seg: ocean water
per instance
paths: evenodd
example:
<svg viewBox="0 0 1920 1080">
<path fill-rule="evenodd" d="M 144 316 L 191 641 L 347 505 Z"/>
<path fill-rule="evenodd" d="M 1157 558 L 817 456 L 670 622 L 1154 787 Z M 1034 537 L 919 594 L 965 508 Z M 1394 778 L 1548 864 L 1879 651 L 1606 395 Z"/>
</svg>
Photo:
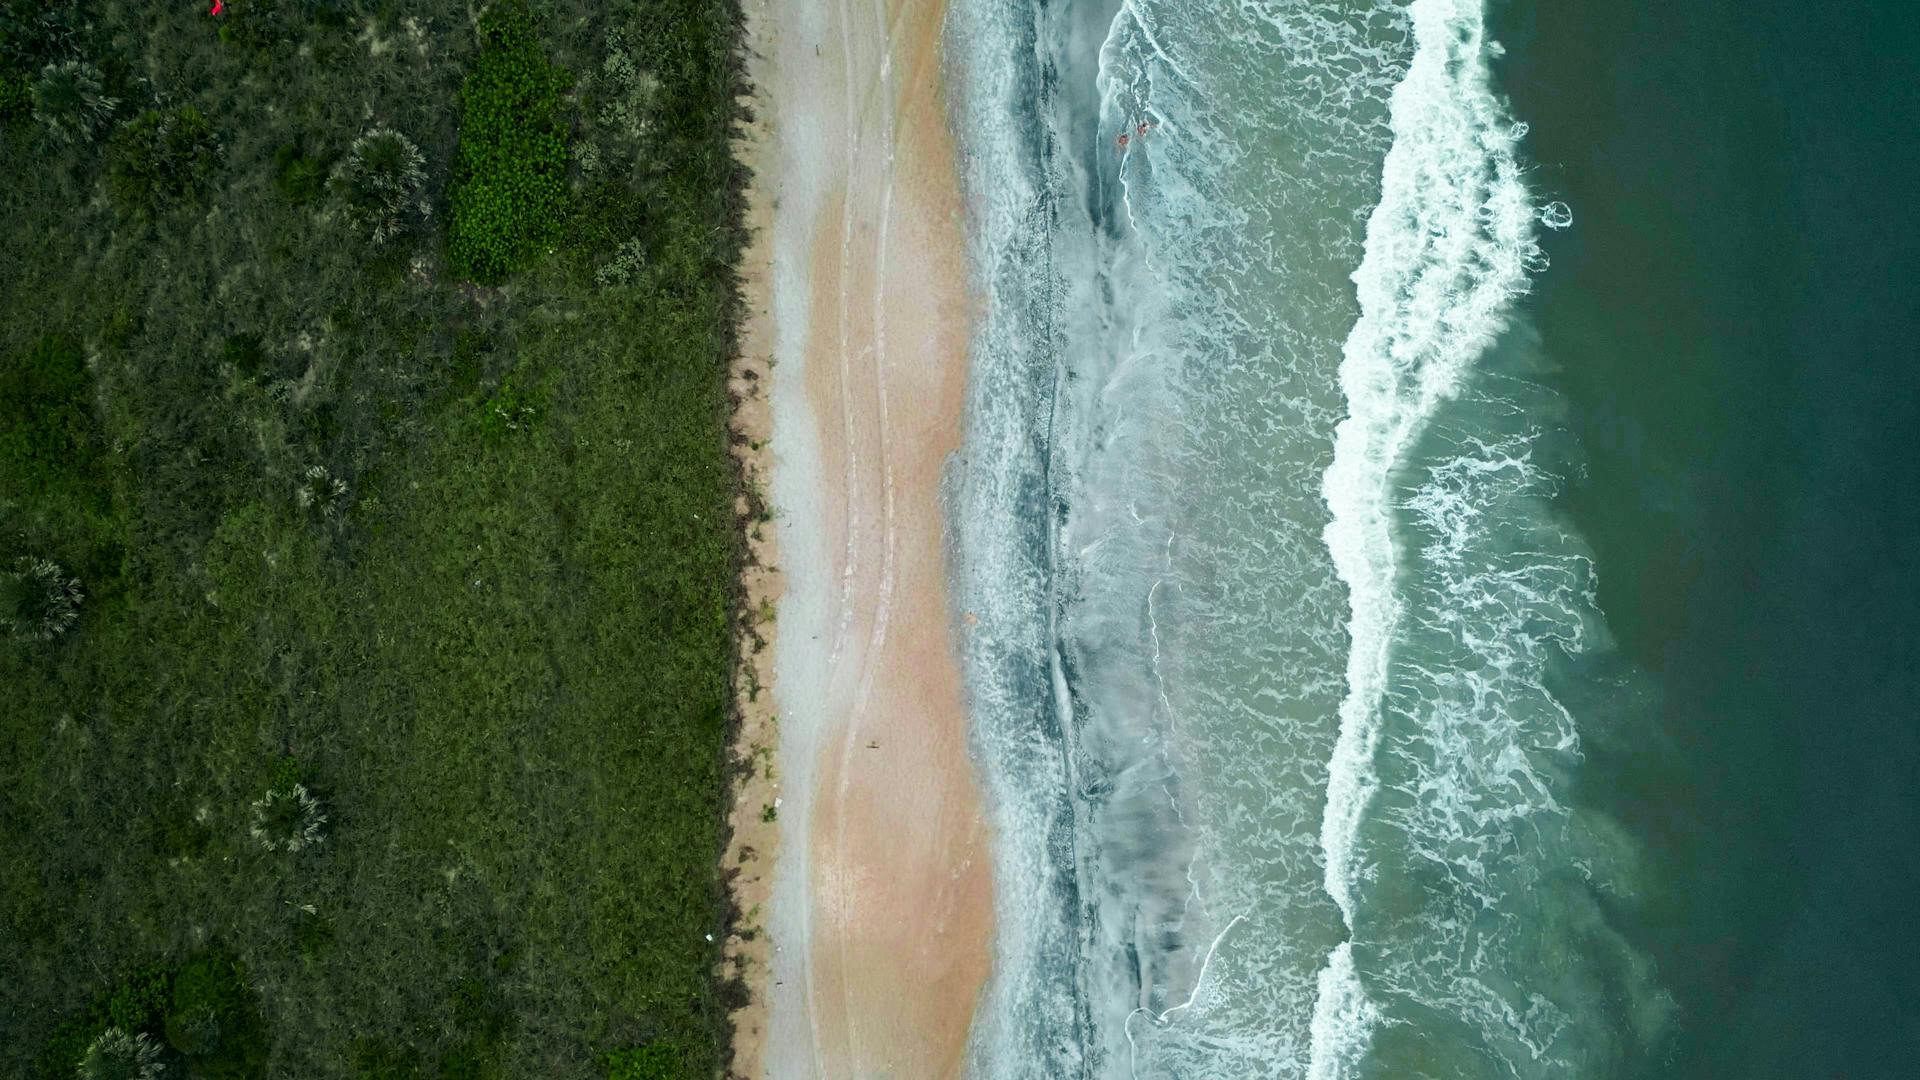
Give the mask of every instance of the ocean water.
<svg viewBox="0 0 1920 1080">
<path fill-rule="evenodd" d="M 1644 74 L 1681 75 L 1685 32 L 1724 69 L 1754 75 L 1755 43 L 1731 60 L 1702 12 L 1738 27 L 1732 4 L 1654 15 L 1587 3 L 1488 7 L 1482 0 L 1074 0 L 952 0 L 946 39 L 979 295 L 966 445 L 947 478 L 954 574 L 980 767 L 997 830 L 997 964 L 975 1022 L 971 1068 L 980 1077 L 1526 1077 L 1704 1075 L 1768 1075 L 1703 1029 L 1727 1013 L 1727 983 L 1692 966 L 1760 945 L 1706 946 L 1718 917 L 1758 936 L 1780 930 L 1783 907 L 1739 902 L 1789 865 L 1784 839 L 1803 824 L 1767 802 L 1763 779 L 1794 772 L 1779 762 L 1727 784 L 1710 752 L 1738 744 L 1708 688 L 1741 679 L 1716 649 L 1776 611 L 1752 596 L 1689 594 L 1715 576 L 1697 561 L 1730 524 L 1686 492 L 1743 446 L 1734 402 L 1762 405 L 1777 386 L 1721 383 L 1806 374 L 1789 363 L 1740 374 L 1729 312 L 1757 315 L 1768 296 L 1714 308 L 1674 254 L 1635 185 L 1685 185 L 1719 138 L 1784 149 L 1723 120 L 1647 155 L 1629 144 L 1648 107 L 1631 89 Z M 1754 800 L 1766 832 L 1734 867 L 1709 858 L 1713 838 Z M 1663 562 L 1662 535 L 1695 545 L 1690 570 Z M 1762 204 L 1722 173 L 1751 235 Z M 1786 729 L 1754 721 L 1752 748 L 1788 748 Z M 1912 704 L 1912 665 L 1882 705 Z M 1674 403 L 1659 392 L 1678 380 L 1701 398 Z"/>
</svg>

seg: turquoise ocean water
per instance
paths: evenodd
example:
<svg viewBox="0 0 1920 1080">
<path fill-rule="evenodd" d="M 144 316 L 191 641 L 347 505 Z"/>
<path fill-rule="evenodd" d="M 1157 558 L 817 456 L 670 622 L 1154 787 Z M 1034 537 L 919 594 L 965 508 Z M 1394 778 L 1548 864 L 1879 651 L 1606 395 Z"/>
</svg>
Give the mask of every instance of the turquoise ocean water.
<svg viewBox="0 0 1920 1080">
<path fill-rule="evenodd" d="M 1915 906 L 1911 870 L 1857 812 L 1895 827 L 1916 817 L 1912 645 L 1914 509 L 1899 448 L 1914 420 L 1913 304 L 1894 269 L 1912 240 L 1895 228 L 1912 173 L 1911 53 L 1867 11 L 1838 16 L 1709 1 L 1664 13 L 1596 3 L 953 0 L 947 33 L 982 318 L 974 339 L 967 444 L 948 477 L 956 604 L 980 620 L 965 636 L 977 753 L 997 828 L 997 964 L 973 1032 L 973 1071 L 983 1077 L 1457 1077 L 1902 1075 L 1873 1055 L 1913 1038 L 1908 945 L 1869 936 Z"/>
</svg>

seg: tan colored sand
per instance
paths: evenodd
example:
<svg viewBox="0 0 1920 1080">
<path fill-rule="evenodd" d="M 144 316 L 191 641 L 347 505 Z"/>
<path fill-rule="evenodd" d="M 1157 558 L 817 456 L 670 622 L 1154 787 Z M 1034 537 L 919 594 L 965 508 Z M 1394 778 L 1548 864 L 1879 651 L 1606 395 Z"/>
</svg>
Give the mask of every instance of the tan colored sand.
<svg viewBox="0 0 1920 1080">
<path fill-rule="evenodd" d="M 966 722 L 944 591 L 941 471 L 960 440 L 969 316 L 958 195 L 939 79 L 940 5 L 934 0 L 854 2 L 790 0 L 748 7 L 759 49 L 753 72 L 771 116 L 773 150 L 755 194 L 772 208 L 771 287 L 778 399 L 795 403 L 773 413 L 776 483 L 793 606 L 782 606 L 779 766 L 789 785 L 779 822 L 789 829 L 773 894 L 772 1019 L 764 1042 L 743 1027 L 737 1068 L 746 1076 L 936 1078 L 958 1074 L 974 1006 L 989 967 L 991 886 L 986 834 L 966 744 Z"/>
<path fill-rule="evenodd" d="M 731 1017 L 735 1026 L 733 1073 L 741 1077 L 763 1076 L 771 1002 L 770 989 L 773 945 L 764 922 L 773 889 L 773 868 L 779 852 L 780 822 L 765 812 L 780 798 L 774 652 L 775 613 L 785 584 L 779 570 L 777 531 L 765 517 L 765 483 L 773 463 L 771 410 L 768 396 L 774 350 L 770 306 L 772 248 L 769 133 L 764 115 L 740 131 L 734 149 L 759 175 L 750 193 L 746 223 L 752 236 L 742 262 L 744 313 L 740 347 L 729 376 L 734 402 L 734 452 L 753 495 L 737 508 L 747 520 L 749 559 L 742 580 L 749 612 L 734 689 L 742 722 L 732 751 L 747 769 L 736 781 L 729 816 L 731 840 L 722 862 L 741 919 L 725 946 L 726 976 L 743 978 L 749 989 L 748 1003 Z"/>
</svg>

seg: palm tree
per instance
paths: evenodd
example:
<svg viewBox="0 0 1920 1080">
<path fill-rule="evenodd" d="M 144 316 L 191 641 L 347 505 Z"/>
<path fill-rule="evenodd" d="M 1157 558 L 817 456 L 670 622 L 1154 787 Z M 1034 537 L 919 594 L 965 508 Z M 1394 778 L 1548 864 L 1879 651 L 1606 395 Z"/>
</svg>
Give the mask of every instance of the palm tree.
<svg viewBox="0 0 1920 1080">
<path fill-rule="evenodd" d="M 250 832 L 254 839 L 269 851 L 296 852 L 319 843 L 324 837 L 324 830 L 328 819 L 318 799 L 309 792 L 304 785 L 296 783 L 289 789 L 274 789 L 252 804 L 253 824 Z"/>
<path fill-rule="evenodd" d="M 165 1064 L 159 1060 L 160 1046 L 145 1033 L 130 1034 L 121 1028 L 109 1028 L 93 1041 L 76 1071 L 80 1080 L 158 1080 L 166 1074 Z"/>
<path fill-rule="evenodd" d="M 375 243 L 382 243 L 399 235 L 428 213 L 422 194 L 425 182 L 424 157 L 414 143 L 391 128 L 377 127 L 358 137 L 335 173 L 331 183 L 355 226 L 367 231 Z"/>
<path fill-rule="evenodd" d="M 69 579 L 58 565 L 46 559 L 21 557 L 10 572 L 0 573 L 0 628 L 15 640 L 46 641 L 65 633 L 77 619 L 82 595 L 78 579 Z"/>
<path fill-rule="evenodd" d="M 35 114 L 51 135 L 63 142 L 81 143 L 91 140 L 105 125 L 119 103 L 105 93 L 103 76 L 97 66 L 78 60 L 68 60 L 44 67 L 33 87 Z"/>
</svg>

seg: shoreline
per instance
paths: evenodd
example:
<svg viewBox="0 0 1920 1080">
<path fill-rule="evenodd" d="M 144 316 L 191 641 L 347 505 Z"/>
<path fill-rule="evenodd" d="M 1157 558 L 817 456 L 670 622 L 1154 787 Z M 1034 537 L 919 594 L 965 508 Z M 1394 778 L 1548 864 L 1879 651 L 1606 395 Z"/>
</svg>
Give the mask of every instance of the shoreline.
<svg viewBox="0 0 1920 1080">
<path fill-rule="evenodd" d="M 959 191 L 940 79 L 941 4 L 929 1 L 876 3 L 863 13 L 761 0 L 748 6 L 749 72 L 756 113 L 746 299 L 750 321 L 742 352 L 768 357 L 764 417 L 770 424 L 770 486 L 784 586 L 749 586 L 749 604 L 778 594 L 781 629 L 770 650 L 780 716 L 773 768 L 743 786 L 733 812 L 759 862 L 729 856 L 743 913 L 764 903 L 766 933 L 729 949 L 749 957 L 754 1003 L 737 1015 L 736 1069 L 748 1077 L 951 1076 L 960 1073 L 974 1010 L 990 966 L 992 899 L 987 832 L 967 742 L 967 718 L 947 596 L 941 475 L 960 442 L 971 313 Z M 780 843 L 770 879 L 765 871 L 760 799 L 777 800 Z M 764 691 L 765 736 L 774 732 L 771 698 Z"/>
<path fill-rule="evenodd" d="M 723 950 L 722 980 L 737 980 L 746 989 L 744 1004 L 731 1012 L 732 1048 L 729 1076 L 757 1078 L 765 1069 L 773 944 L 764 926 L 773 891 L 773 868 L 783 838 L 777 812 L 781 801 L 778 765 L 779 720 L 775 694 L 776 612 L 785 587 L 767 488 L 774 461 L 770 390 L 774 353 L 771 301 L 773 193 L 777 186 L 769 110 L 754 76 L 766 21 L 750 12 L 744 30 L 752 120 L 736 127 L 733 150 L 749 171 L 745 225 L 749 239 L 741 255 L 741 324 L 738 351 L 730 367 L 728 384 L 733 404 L 731 452 L 738 462 L 744 489 L 736 508 L 746 531 L 747 557 L 740 570 L 744 612 L 738 630 L 739 661 L 732 688 L 740 721 L 729 756 L 737 769 L 728 808 L 729 841 L 722 857 L 721 874 L 735 913 Z"/>
</svg>

